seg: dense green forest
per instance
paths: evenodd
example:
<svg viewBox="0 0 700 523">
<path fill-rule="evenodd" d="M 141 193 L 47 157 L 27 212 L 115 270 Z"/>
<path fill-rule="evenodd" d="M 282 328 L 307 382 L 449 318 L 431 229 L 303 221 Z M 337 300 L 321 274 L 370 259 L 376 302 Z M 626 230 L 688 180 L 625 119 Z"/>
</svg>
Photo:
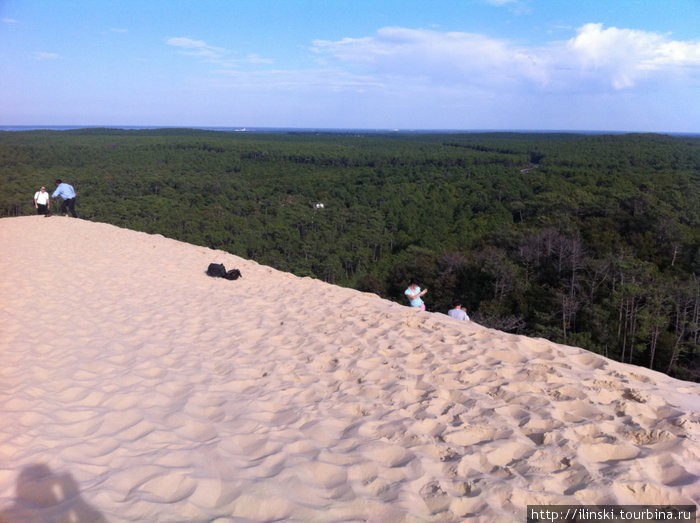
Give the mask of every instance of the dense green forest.
<svg viewBox="0 0 700 523">
<path fill-rule="evenodd" d="M 652 368 L 685 379 L 700 380 L 700 138 L 644 134 L 604 135 L 488 133 L 432 134 L 233 133 L 191 130 L 142 130 L 93 129 L 73 131 L 0 132 L 0 217 L 34 214 L 32 195 L 43 184 L 52 193 L 56 177 L 75 185 L 81 217 L 220 249 L 287 271 L 370 292 L 402 303 L 409 278 L 416 278 L 429 291 L 425 298 L 428 310 L 446 312 L 453 298 L 461 298 L 473 320 L 491 327 L 583 347 L 614 359 Z"/>
</svg>

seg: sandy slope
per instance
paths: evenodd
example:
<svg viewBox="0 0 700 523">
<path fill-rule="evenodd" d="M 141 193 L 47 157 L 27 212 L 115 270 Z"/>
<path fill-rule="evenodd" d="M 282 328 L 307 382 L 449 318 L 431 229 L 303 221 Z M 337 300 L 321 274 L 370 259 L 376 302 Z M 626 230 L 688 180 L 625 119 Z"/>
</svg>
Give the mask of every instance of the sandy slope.
<svg viewBox="0 0 700 523">
<path fill-rule="evenodd" d="M 620 364 L 579 349 L 460 323 L 441 314 L 423 313 L 369 295 L 286 274 L 225 253 L 154 236 L 72 218 L 34 216 L 0 219 L 0 326 L 0 521 L 126 520 L 141 521 L 223 520 L 372 521 L 524 521 L 526 504 L 565 503 L 700 504 L 700 387 L 640 368 Z M 211 279 L 203 273 L 211 261 L 242 270 L 242 280 Z"/>
</svg>

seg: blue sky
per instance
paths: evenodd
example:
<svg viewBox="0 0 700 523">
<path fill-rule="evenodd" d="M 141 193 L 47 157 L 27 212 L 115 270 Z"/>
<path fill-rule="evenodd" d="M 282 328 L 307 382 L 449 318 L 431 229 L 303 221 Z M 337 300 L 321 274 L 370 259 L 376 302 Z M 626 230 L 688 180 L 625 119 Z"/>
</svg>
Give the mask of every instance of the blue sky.
<svg viewBox="0 0 700 523">
<path fill-rule="evenodd" d="M 0 0 L 0 125 L 34 125 L 193 126 L 493 130 L 585 130 L 700 133 L 700 0 Z"/>
</svg>

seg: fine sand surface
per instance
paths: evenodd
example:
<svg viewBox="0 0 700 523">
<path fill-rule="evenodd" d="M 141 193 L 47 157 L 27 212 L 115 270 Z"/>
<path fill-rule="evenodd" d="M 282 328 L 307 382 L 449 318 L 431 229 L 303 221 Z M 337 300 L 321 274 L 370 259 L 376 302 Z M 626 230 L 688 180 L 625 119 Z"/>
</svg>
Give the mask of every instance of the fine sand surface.
<svg viewBox="0 0 700 523">
<path fill-rule="evenodd" d="M 462 521 L 525 521 L 527 504 L 700 504 L 700 385 L 675 380 L 656 372 L 614 362 L 584 350 L 459 322 L 439 313 L 425 313 L 363 293 L 287 274 L 223 252 L 74 218 L 30 216 L 0 219 L 0 521 Z M 211 261 L 242 270 L 242 280 L 209 279 L 204 272 Z"/>
</svg>

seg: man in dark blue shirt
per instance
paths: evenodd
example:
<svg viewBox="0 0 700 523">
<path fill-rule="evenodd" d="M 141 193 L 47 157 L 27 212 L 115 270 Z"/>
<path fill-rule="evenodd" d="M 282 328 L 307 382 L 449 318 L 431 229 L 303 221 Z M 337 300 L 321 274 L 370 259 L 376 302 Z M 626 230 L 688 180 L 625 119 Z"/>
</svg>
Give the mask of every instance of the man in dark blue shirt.
<svg viewBox="0 0 700 523">
<path fill-rule="evenodd" d="M 59 179 L 56 180 L 57 187 L 51 197 L 55 199 L 57 196 L 61 196 L 63 200 L 61 208 L 61 212 L 67 216 L 67 210 L 70 210 L 73 217 L 78 217 L 75 208 L 76 193 L 73 187 Z"/>
</svg>

